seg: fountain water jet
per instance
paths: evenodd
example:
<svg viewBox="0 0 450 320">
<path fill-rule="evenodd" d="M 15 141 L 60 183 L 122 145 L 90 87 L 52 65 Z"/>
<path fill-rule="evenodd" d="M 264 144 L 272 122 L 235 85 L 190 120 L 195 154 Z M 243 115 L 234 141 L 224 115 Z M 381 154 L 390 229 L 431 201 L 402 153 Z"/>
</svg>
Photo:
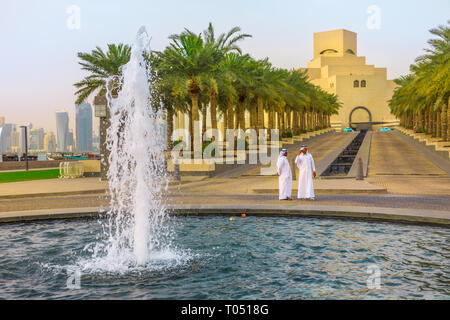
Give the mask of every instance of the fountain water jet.
<svg viewBox="0 0 450 320">
<path fill-rule="evenodd" d="M 160 126 L 161 110 L 152 108 L 151 101 L 151 83 L 149 79 L 150 70 L 143 56 L 143 52 L 149 52 L 149 39 L 145 27 L 141 27 L 132 46 L 130 61 L 123 66 L 121 75 L 108 80 L 107 97 L 111 124 L 107 131 L 107 147 L 110 152 L 109 161 L 108 179 L 111 199 L 108 215 L 108 223 L 105 230 L 109 238 L 104 249 L 108 259 L 117 262 L 124 259 L 126 263 L 130 264 L 130 257 L 134 255 L 134 263 L 141 266 L 147 263 L 153 250 L 161 250 L 168 232 L 165 222 L 167 217 L 163 196 L 168 184 L 166 174 L 164 150 L 164 136 Z"/>
</svg>

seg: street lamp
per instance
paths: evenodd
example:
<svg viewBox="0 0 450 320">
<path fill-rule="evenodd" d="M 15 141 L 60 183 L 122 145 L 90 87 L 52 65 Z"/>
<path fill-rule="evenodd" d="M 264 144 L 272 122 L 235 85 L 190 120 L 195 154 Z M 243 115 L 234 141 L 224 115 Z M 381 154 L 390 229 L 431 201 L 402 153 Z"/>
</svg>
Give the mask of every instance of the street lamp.
<svg viewBox="0 0 450 320">
<path fill-rule="evenodd" d="M 27 172 L 29 168 L 28 163 L 28 150 L 27 133 L 27 126 L 19 126 L 24 129 L 24 133 L 25 147 L 25 156 L 26 166 L 26 170 Z"/>
<path fill-rule="evenodd" d="M 101 164 L 101 179 L 105 181 L 107 177 L 107 173 L 109 166 L 108 159 L 109 155 L 109 151 L 106 147 L 106 141 L 107 129 L 110 125 L 109 118 L 108 102 L 105 96 L 94 96 L 94 108 L 95 116 L 99 118 L 100 132 L 100 154 L 102 155 Z"/>
</svg>

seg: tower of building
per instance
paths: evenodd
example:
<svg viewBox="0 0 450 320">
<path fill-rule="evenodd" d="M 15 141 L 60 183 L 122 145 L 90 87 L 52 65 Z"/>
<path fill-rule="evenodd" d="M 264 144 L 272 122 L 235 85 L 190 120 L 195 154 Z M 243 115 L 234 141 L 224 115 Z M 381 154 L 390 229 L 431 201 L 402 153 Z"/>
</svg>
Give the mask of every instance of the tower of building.
<svg viewBox="0 0 450 320">
<path fill-rule="evenodd" d="M 92 108 L 90 104 L 84 102 L 78 105 L 75 105 L 76 111 L 76 150 L 81 152 L 92 151 L 92 145 L 93 141 L 92 134 Z"/>
</svg>

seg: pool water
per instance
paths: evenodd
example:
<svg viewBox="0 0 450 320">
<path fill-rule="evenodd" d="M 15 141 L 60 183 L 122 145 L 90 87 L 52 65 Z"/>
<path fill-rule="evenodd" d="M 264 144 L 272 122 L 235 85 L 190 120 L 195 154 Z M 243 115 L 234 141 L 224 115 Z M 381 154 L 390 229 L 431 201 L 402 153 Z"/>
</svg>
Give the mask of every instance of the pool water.
<svg viewBox="0 0 450 320">
<path fill-rule="evenodd" d="M 97 243 L 102 227 L 99 221 L 91 219 L 62 220 L 8 224 L 0 224 L 0 298 L 9 299 L 231 299 L 448 299 L 450 295 L 450 273 L 448 245 L 450 230 L 436 227 L 322 218 L 254 217 L 236 217 L 234 221 L 225 216 L 171 218 L 174 245 L 164 251 L 154 253 L 152 261 L 144 267 L 127 266 L 116 271 L 98 264 L 93 257 L 92 244 Z M 77 273 L 79 282 L 73 280 Z"/>
</svg>

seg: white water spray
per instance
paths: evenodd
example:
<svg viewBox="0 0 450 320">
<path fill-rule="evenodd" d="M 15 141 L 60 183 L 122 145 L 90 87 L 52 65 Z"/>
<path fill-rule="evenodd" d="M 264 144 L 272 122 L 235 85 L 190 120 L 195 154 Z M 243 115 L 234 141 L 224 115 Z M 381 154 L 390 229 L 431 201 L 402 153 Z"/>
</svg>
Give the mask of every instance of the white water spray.
<svg viewBox="0 0 450 320">
<path fill-rule="evenodd" d="M 155 110 L 151 104 L 151 84 L 149 80 L 150 71 L 143 56 L 143 52 L 150 52 L 149 45 L 149 38 L 144 27 L 140 27 L 132 47 L 130 61 L 123 67 L 121 76 L 110 79 L 107 94 L 111 123 L 107 133 L 107 146 L 110 152 L 108 178 L 111 199 L 109 213 L 109 222 L 106 232 L 109 236 L 105 249 L 108 260 L 118 263 L 133 263 L 129 260 L 134 258 L 135 264 L 142 266 L 148 262 L 151 254 L 162 249 L 165 234 L 168 230 L 164 223 L 167 216 L 163 196 L 168 184 L 164 159 L 164 137 L 161 127 L 161 109 Z M 116 91 L 118 96 L 113 97 Z"/>
</svg>

